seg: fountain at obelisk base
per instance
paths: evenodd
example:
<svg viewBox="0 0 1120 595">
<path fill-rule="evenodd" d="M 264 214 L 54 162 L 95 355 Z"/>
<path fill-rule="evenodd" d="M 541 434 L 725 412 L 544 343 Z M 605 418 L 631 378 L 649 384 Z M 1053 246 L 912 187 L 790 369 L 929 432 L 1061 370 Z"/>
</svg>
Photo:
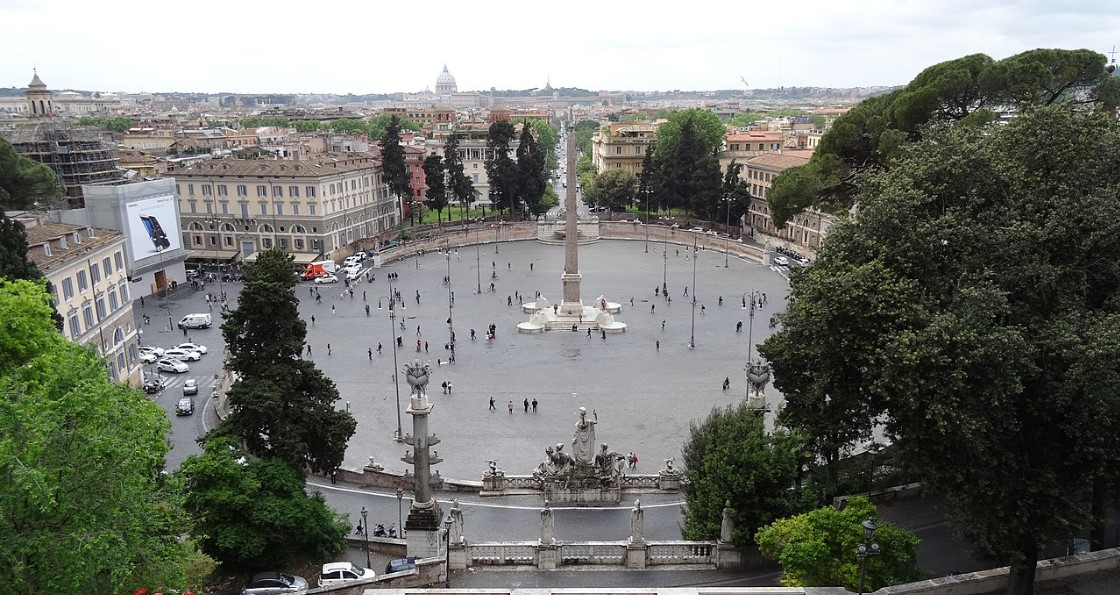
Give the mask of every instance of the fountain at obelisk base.
<svg viewBox="0 0 1120 595">
<path fill-rule="evenodd" d="M 580 290 L 581 275 L 578 269 L 578 239 L 575 155 L 576 151 L 574 134 L 568 133 L 568 160 L 567 172 L 568 180 L 565 202 L 565 256 L 564 271 L 561 277 L 563 288 L 561 304 L 552 304 L 543 296 L 538 296 L 536 301 L 522 305 L 523 309 L 531 313 L 530 320 L 517 325 L 518 331 L 524 333 L 542 332 L 546 330 L 567 330 L 571 331 L 590 330 L 615 333 L 625 332 L 627 325 L 613 318 L 622 308 L 618 303 L 608 302 L 602 295 L 591 305 L 583 305 Z"/>
</svg>

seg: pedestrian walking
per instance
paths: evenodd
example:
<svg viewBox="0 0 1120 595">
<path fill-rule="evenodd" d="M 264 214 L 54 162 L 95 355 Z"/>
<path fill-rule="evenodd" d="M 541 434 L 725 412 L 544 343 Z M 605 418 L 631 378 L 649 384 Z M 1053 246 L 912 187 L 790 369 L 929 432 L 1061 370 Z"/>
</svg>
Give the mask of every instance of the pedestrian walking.
<svg viewBox="0 0 1120 595">
<path fill-rule="evenodd" d="M 416 348 L 415 350 L 418 354 L 421 350 L 422 344 L 420 340 L 417 340 L 416 343 Z"/>
<path fill-rule="evenodd" d="M 142 309 L 145 305 L 144 297 L 142 296 L 140 296 L 140 301 Z"/>
<path fill-rule="evenodd" d="M 729 377 L 725 377 L 725 379 L 723 382 L 722 391 L 727 391 L 730 387 L 730 382 Z"/>
<path fill-rule="evenodd" d="M 382 343 L 379 342 L 377 346 L 377 352 L 380 356 L 382 353 Z"/>
<path fill-rule="evenodd" d="M 531 261 L 530 266 L 530 270 L 533 271 L 534 265 Z"/>
<path fill-rule="evenodd" d="M 590 326 L 587 330 L 587 338 L 591 338 L 591 329 Z"/>
<path fill-rule="evenodd" d="M 363 291 L 363 301 L 367 301 L 367 292 L 365 291 Z"/>
<path fill-rule="evenodd" d="M 663 331 L 665 330 L 666 320 L 663 319 L 661 324 L 661 328 Z"/>
<path fill-rule="evenodd" d="M 634 299 L 632 296 L 630 299 L 631 306 L 633 307 L 634 305 Z"/>
<path fill-rule="evenodd" d="M 496 410 L 495 404 L 495 400 L 492 395 L 489 399 L 489 410 L 491 411 Z"/>
<path fill-rule="evenodd" d="M 628 467 L 632 468 L 634 465 L 634 459 L 635 455 L 632 451 L 628 452 L 626 460 L 627 460 Z"/>
<path fill-rule="evenodd" d="M 524 412 L 528 414 L 529 406 L 529 401 L 526 397 L 523 403 Z"/>
<path fill-rule="evenodd" d="M 705 315 L 706 313 L 705 306 L 703 305 L 701 305 L 701 315 Z"/>
<path fill-rule="evenodd" d="M 652 315 L 655 311 L 655 304 L 651 304 L 651 313 Z"/>
<path fill-rule="evenodd" d="M 736 327 L 736 332 L 740 334 L 743 324 L 741 320 L 737 322 Z"/>
<path fill-rule="evenodd" d="M 635 469 L 638 462 L 638 456 L 632 452 L 631 451 L 630 458 L 630 467 Z"/>
<path fill-rule="evenodd" d="M 336 308 L 334 304 L 332 304 L 331 308 L 332 314 L 333 316 L 336 312 Z"/>
<path fill-rule="evenodd" d="M 606 334 L 605 329 L 601 329 L 601 336 L 602 340 L 605 340 L 606 338 Z"/>
<path fill-rule="evenodd" d="M 508 411 L 509 415 L 512 415 L 514 405 L 512 400 L 511 399 L 508 403 Z"/>
<path fill-rule="evenodd" d="M 310 344 L 307 344 L 306 347 L 306 354 L 309 356 L 313 355 L 312 354 L 312 348 Z"/>
<path fill-rule="evenodd" d="M 327 344 L 328 355 L 331 355 L 331 345 L 332 344 L 328 343 Z"/>
<path fill-rule="evenodd" d="M 186 337 L 188 333 L 186 327 L 184 327 L 182 328 L 184 337 Z"/>
<path fill-rule="evenodd" d="M 427 353 L 428 353 L 429 349 L 429 345 L 427 341 L 425 341 L 424 344 L 424 352 Z"/>
<path fill-rule="evenodd" d="M 365 312 L 368 317 L 370 314 L 370 307 L 368 303 L 366 303 L 364 309 L 365 307 Z"/>
<path fill-rule="evenodd" d="M 441 385 L 443 392 L 443 394 L 448 394 L 448 384 L 445 380 Z"/>
<path fill-rule="evenodd" d="M 538 406 L 538 402 L 536 398 L 534 398 L 531 403 L 532 409 L 532 410 L 535 414 L 537 411 Z"/>
<path fill-rule="evenodd" d="M 372 360 L 372 348 L 368 348 L 367 351 L 368 357 L 371 362 Z"/>
<path fill-rule="evenodd" d="M 723 302 L 722 296 L 719 296 L 718 303 L 719 306 L 722 306 Z"/>
<path fill-rule="evenodd" d="M 656 350 L 659 351 L 660 346 L 660 342 L 658 339 L 656 342 Z"/>
<path fill-rule="evenodd" d="M 417 328 L 416 335 L 419 336 L 421 335 L 421 326 L 417 324 Z"/>
</svg>

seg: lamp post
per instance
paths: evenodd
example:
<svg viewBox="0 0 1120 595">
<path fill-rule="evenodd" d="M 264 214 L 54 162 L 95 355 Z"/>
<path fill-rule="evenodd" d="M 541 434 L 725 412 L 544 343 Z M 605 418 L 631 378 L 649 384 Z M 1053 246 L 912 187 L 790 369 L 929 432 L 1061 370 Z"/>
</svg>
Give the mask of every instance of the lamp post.
<svg viewBox="0 0 1120 595">
<path fill-rule="evenodd" d="M 477 288 L 477 292 L 480 296 L 481 292 L 481 284 L 480 251 L 480 244 L 478 239 L 476 236 L 476 266 Z"/>
<path fill-rule="evenodd" d="M 404 538 L 403 514 L 402 510 L 403 488 L 398 487 L 396 491 L 396 495 L 398 502 L 398 521 L 399 535 Z"/>
<path fill-rule="evenodd" d="M 860 574 L 859 595 L 863 595 L 865 587 L 865 579 L 866 561 L 869 556 L 879 555 L 880 551 L 879 545 L 873 541 L 874 535 L 877 529 L 877 525 L 871 517 L 862 522 L 863 536 L 863 542 L 857 547 L 856 554 L 860 561 Z"/>
<path fill-rule="evenodd" d="M 445 588 L 450 589 L 450 529 L 453 521 L 449 512 L 448 514 L 444 516 L 442 523 L 444 527 L 445 555 Z"/>
<path fill-rule="evenodd" d="M 391 333 L 390 338 L 394 364 L 393 373 L 393 377 L 396 396 L 396 410 L 398 426 L 394 437 L 397 442 L 403 440 L 398 372 L 397 349 L 395 317 L 394 299 L 391 288 L 389 297 L 381 296 L 378 300 L 378 310 L 382 310 L 382 300 L 384 299 L 388 301 L 389 316 Z"/>
<path fill-rule="evenodd" d="M 866 451 L 869 459 L 867 487 L 867 497 L 870 501 L 872 491 L 874 475 L 875 465 L 874 461 L 876 456 L 881 452 L 882 447 L 877 442 L 872 441 Z"/>
<path fill-rule="evenodd" d="M 696 292 L 696 270 L 698 254 L 696 242 L 694 238 L 693 253 L 693 265 L 692 288 L 691 313 L 691 330 L 689 348 L 691 349 L 695 348 L 695 315 L 697 299 Z"/>
<path fill-rule="evenodd" d="M 663 241 L 663 278 L 662 291 L 664 294 L 667 290 L 667 239 Z"/>
<path fill-rule="evenodd" d="M 495 227 L 496 231 L 495 236 L 495 254 L 499 253 L 500 234 L 501 228 L 501 219 L 495 223 Z M 512 218 L 512 211 L 511 216 Z"/>
<path fill-rule="evenodd" d="M 730 240 L 730 230 L 729 223 L 730 219 L 729 217 L 730 211 L 731 197 L 729 196 L 725 198 L 726 206 L 726 213 L 725 230 L 727 234 L 727 239 Z M 725 268 L 729 267 L 728 259 L 729 245 L 729 241 L 724 243 L 725 259 Z"/>
<path fill-rule="evenodd" d="M 449 327 L 449 345 L 451 353 L 450 358 L 454 362 L 455 352 L 455 338 L 453 328 L 453 305 L 450 264 L 451 258 L 451 254 L 448 242 L 445 246 L 445 253 L 447 268 L 448 307 L 449 311 L 448 323 Z"/>
<path fill-rule="evenodd" d="M 359 512 L 362 518 L 363 535 L 365 546 L 367 561 L 366 569 L 371 567 L 370 552 L 368 542 L 368 510 L 364 505 Z"/>
<path fill-rule="evenodd" d="M 170 286 L 168 281 L 166 272 L 163 268 L 162 261 L 162 254 L 164 247 L 156 245 L 156 250 L 159 257 L 159 261 L 160 271 L 164 273 L 164 285 L 163 290 L 164 296 L 164 305 L 167 311 L 168 319 L 168 332 L 172 332 L 174 329 L 169 300 L 169 296 Z"/>
</svg>

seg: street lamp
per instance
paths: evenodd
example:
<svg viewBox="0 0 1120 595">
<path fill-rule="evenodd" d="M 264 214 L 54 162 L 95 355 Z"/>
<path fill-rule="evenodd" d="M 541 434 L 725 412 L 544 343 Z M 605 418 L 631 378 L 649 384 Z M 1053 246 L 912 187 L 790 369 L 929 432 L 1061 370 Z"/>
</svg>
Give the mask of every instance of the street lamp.
<svg viewBox="0 0 1120 595">
<path fill-rule="evenodd" d="M 389 297 L 382 296 L 378 298 L 378 310 L 382 310 L 382 300 L 384 299 L 388 301 L 389 316 L 391 333 L 390 338 L 394 362 L 393 375 L 396 397 L 396 409 L 398 426 L 394 438 L 398 443 L 403 440 L 398 372 L 397 349 L 395 318 L 394 299 L 391 294 Z M 392 294 L 392 288 L 389 293 Z"/>
<path fill-rule="evenodd" d="M 398 502 L 398 524 L 399 534 L 402 538 L 404 537 L 403 514 L 402 510 L 403 488 L 398 487 L 396 491 L 396 495 Z"/>
<path fill-rule="evenodd" d="M 501 228 L 501 220 L 495 223 L 496 232 L 495 235 L 495 254 L 499 253 L 500 234 Z M 512 211 L 511 216 L 512 218 Z"/>
<path fill-rule="evenodd" d="M 667 292 L 667 239 L 663 239 L 663 276 L 662 293 Z"/>
<path fill-rule="evenodd" d="M 863 534 L 863 542 L 857 547 L 856 554 L 860 561 L 860 574 L 859 595 L 863 595 L 865 586 L 865 574 L 867 557 L 877 555 L 880 553 L 879 545 L 873 541 L 874 535 L 877 529 L 877 525 L 871 517 L 862 522 Z"/>
<path fill-rule="evenodd" d="M 445 547 L 445 588 L 450 589 L 450 529 L 453 521 L 450 512 L 443 519 Z"/>
<path fill-rule="evenodd" d="M 691 318 L 691 331 L 689 347 L 691 349 L 695 348 L 695 315 L 697 299 L 696 292 L 696 270 L 698 254 L 696 245 L 696 241 L 694 238 L 693 253 L 693 266 L 692 289 Z"/>
<path fill-rule="evenodd" d="M 368 510 L 364 505 L 359 512 L 362 518 L 363 535 L 365 546 L 367 561 L 366 569 L 372 567 L 370 556 L 370 551 L 368 543 L 368 533 L 369 535 L 368 526 Z"/>
<path fill-rule="evenodd" d="M 477 292 L 480 296 L 481 292 L 481 272 L 480 263 L 480 239 L 476 236 L 476 266 L 477 288 Z"/>
<path fill-rule="evenodd" d="M 450 267 L 451 255 L 449 241 L 445 246 L 445 253 L 447 268 L 448 307 L 449 311 L 448 323 L 450 339 L 449 338 L 450 355 L 451 361 L 454 361 L 455 353 L 455 341 L 453 327 L 453 301 L 451 279 L 451 271 Z"/>
</svg>

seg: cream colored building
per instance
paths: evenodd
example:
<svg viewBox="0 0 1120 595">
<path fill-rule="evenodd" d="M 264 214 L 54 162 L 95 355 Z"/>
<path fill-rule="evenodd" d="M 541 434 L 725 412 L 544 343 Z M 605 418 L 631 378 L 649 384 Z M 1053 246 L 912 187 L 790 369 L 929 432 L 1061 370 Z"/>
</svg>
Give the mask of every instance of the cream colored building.
<svg viewBox="0 0 1120 595">
<path fill-rule="evenodd" d="M 646 151 L 655 147 L 657 140 L 657 124 L 614 123 L 592 136 L 592 162 L 598 174 L 611 170 L 620 169 L 637 175 L 642 172 L 642 164 Z"/>
<path fill-rule="evenodd" d="M 302 161 L 248 160 L 212 160 L 187 167 L 175 173 L 184 244 L 193 259 L 205 261 L 253 260 L 258 251 L 274 248 L 293 253 L 297 262 L 311 262 L 322 254 L 337 256 L 367 246 L 362 240 L 385 240 L 401 222 L 400 208 L 384 182 L 380 161 L 368 155 L 351 153 L 335 156 L 325 155 Z"/>
<path fill-rule="evenodd" d="M 93 346 L 104 359 L 110 380 L 139 385 L 141 380 L 141 366 L 138 350 L 141 335 L 134 319 L 125 255 L 125 236 L 119 231 L 43 221 L 33 218 L 19 218 L 27 228 L 28 257 L 49 280 L 55 306 L 63 319 L 63 335 L 79 343 Z"/>
<path fill-rule="evenodd" d="M 786 169 L 806 164 L 810 160 L 807 155 L 764 154 L 748 159 L 745 165 L 743 175 L 747 181 L 752 198 L 744 232 L 755 237 L 756 241 L 764 240 L 758 234 L 771 237 L 779 243 L 800 247 L 811 251 L 816 249 L 837 219 L 834 215 L 822 212 L 815 208 L 808 208 L 791 218 L 781 230 L 777 229 L 772 220 L 767 200 L 773 180 L 777 175 Z"/>
</svg>

